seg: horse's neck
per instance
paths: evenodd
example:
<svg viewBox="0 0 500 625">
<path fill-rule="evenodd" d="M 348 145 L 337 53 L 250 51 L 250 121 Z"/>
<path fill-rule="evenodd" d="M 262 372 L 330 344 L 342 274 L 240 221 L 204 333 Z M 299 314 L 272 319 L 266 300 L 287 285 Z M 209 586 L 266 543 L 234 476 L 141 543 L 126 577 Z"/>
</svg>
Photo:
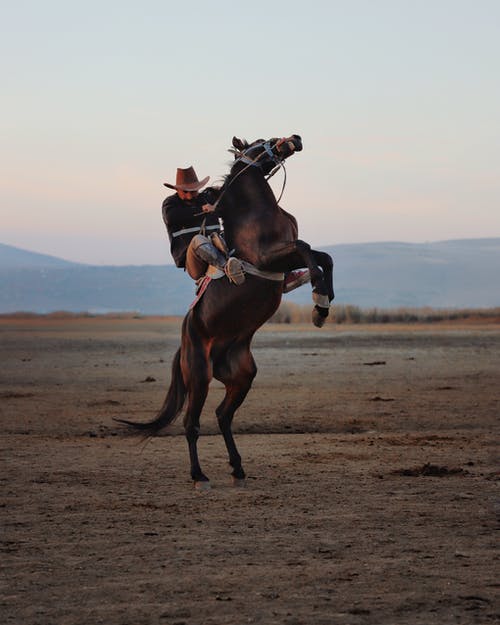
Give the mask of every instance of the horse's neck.
<svg viewBox="0 0 500 625">
<path fill-rule="evenodd" d="M 272 218 L 273 214 L 279 210 L 273 193 L 271 188 L 260 172 L 252 170 L 243 173 L 242 177 L 235 176 L 234 180 L 230 182 L 227 188 L 227 194 L 223 201 L 223 216 L 224 220 L 235 224 L 236 228 L 241 223 L 249 219 L 261 219 Z"/>
<path fill-rule="evenodd" d="M 274 193 L 267 181 L 262 176 L 256 172 L 251 172 L 248 178 L 250 178 L 250 184 L 247 179 L 244 184 L 238 189 L 238 202 L 236 210 L 240 212 L 245 212 L 260 223 L 267 224 L 267 229 L 271 226 L 277 227 L 284 235 L 286 239 L 290 238 L 295 239 L 298 237 L 298 224 L 296 218 L 278 205 Z"/>
<path fill-rule="evenodd" d="M 235 194 L 238 198 L 238 202 L 242 210 L 248 210 L 266 213 L 278 209 L 273 191 L 261 172 L 254 168 L 249 169 L 251 170 L 245 172 L 240 178 L 235 177 Z"/>
<path fill-rule="evenodd" d="M 293 218 L 279 207 L 273 192 L 265 179 L 261 176 L 247 176 L 232 187 L 226 199 L 223 217 L 227 243 L 231 249 L 235 249 L 237 254 L 249 262 L 256 264 L 264 251 L 279 241 L 295 240 L 296 236 L 293 231 Z"/>
</svg>

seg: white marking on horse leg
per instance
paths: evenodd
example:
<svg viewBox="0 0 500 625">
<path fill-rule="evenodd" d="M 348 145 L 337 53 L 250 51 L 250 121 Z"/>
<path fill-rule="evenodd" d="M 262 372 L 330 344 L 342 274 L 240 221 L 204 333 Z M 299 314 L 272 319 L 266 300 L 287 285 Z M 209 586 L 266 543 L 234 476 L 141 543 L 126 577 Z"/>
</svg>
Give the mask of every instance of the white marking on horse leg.
<svg viewBox="0 0 500 625">
<path fill-rule="evenodd" d="M 329 308 L 330 306 L 330 302 L 328 296 L 313 292 L 312 295 L 313 302 L 317 305 L 323 308 Z"/>
</svg>

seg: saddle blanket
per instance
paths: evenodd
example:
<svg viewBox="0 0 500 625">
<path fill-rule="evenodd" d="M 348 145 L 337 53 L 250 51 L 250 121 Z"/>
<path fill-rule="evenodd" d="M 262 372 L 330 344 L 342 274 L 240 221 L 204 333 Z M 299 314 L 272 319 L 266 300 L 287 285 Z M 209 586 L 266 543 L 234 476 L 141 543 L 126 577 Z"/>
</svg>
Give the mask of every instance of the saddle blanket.
<svg viewBox="0 0 500 625">
<path fill-rule="evenodd" d="M 205 292 L 208 286 L 212 279 L 211 275 L 204 275 L 200 280 L 197 286 L 196 294 L 195 298 L 189 307 L 189 310 L 193 309 L 199 301 Z"/>
</svg>

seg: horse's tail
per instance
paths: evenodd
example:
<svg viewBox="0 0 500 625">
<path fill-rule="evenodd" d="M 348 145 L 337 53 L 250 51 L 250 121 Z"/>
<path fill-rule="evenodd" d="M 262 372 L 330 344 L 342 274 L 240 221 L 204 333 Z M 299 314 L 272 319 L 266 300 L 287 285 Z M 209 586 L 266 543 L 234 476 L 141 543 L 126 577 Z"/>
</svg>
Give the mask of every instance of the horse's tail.
<svg viewBox="0 0 500 625">
<path fill-rule="evenodd" d="M 172 423 L 180 413 L 184 405 L 186 397 L 186 388 L 183 380 L 180 361 L 181 357 L 181 349 L 179 348 L 174 357 L 172 364 L 172 371 L 171 382 L 163 405 L 153 420 L 149 422 L 135 422 L 124 419 L 113 419 L 116 421 L 133 427 L 139 430 L 144 431 L 152 435 L 156 434 L 158 431 Z"/>
</svg>

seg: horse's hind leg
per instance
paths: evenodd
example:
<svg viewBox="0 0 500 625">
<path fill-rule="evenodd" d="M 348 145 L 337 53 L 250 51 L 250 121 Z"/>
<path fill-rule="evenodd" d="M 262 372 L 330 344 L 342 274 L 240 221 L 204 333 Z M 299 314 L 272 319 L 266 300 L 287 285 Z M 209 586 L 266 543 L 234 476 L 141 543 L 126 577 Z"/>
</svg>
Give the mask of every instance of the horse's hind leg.
<svg viewBox="0 0 500 625">
<path fill-rule="evenodd" d="M 257 372 L 257 368 L 249 347 L 249 342 L 233 345 L 224 353 L 223 357 L 218 358 L 214 364 L 214 377 L 223 382 L 226 388 L 226 393 L 223 400 L 216 410 L 219 426 L 227 448 L 229 457 L 229 463 L 233 469 L 232 474 L 235 485 L 243 485 L 245 477 L 241 457 L 237 449 L 232 432 L 232 421 L 236 410 L 240 407 L 247 395 Z"/>
<path fill-rule="evenodd" d="M 183 336 L 181 356 L 181 364 L 184 380 L 188 393 L 188 401 L 184 421 L 185 436 L 188 444 L 191 468 L 191 476 L 197 488 L 209 488 L 209 479 L 202 471 L 198 456 L 197 445 L 200 429 L 200 416 L 206 399 L 211 378 L 211 367 L 208 355 L 208 349 L 198 337 L 192 333 L 190 337 L 187 333 Z"/>
</svg>

